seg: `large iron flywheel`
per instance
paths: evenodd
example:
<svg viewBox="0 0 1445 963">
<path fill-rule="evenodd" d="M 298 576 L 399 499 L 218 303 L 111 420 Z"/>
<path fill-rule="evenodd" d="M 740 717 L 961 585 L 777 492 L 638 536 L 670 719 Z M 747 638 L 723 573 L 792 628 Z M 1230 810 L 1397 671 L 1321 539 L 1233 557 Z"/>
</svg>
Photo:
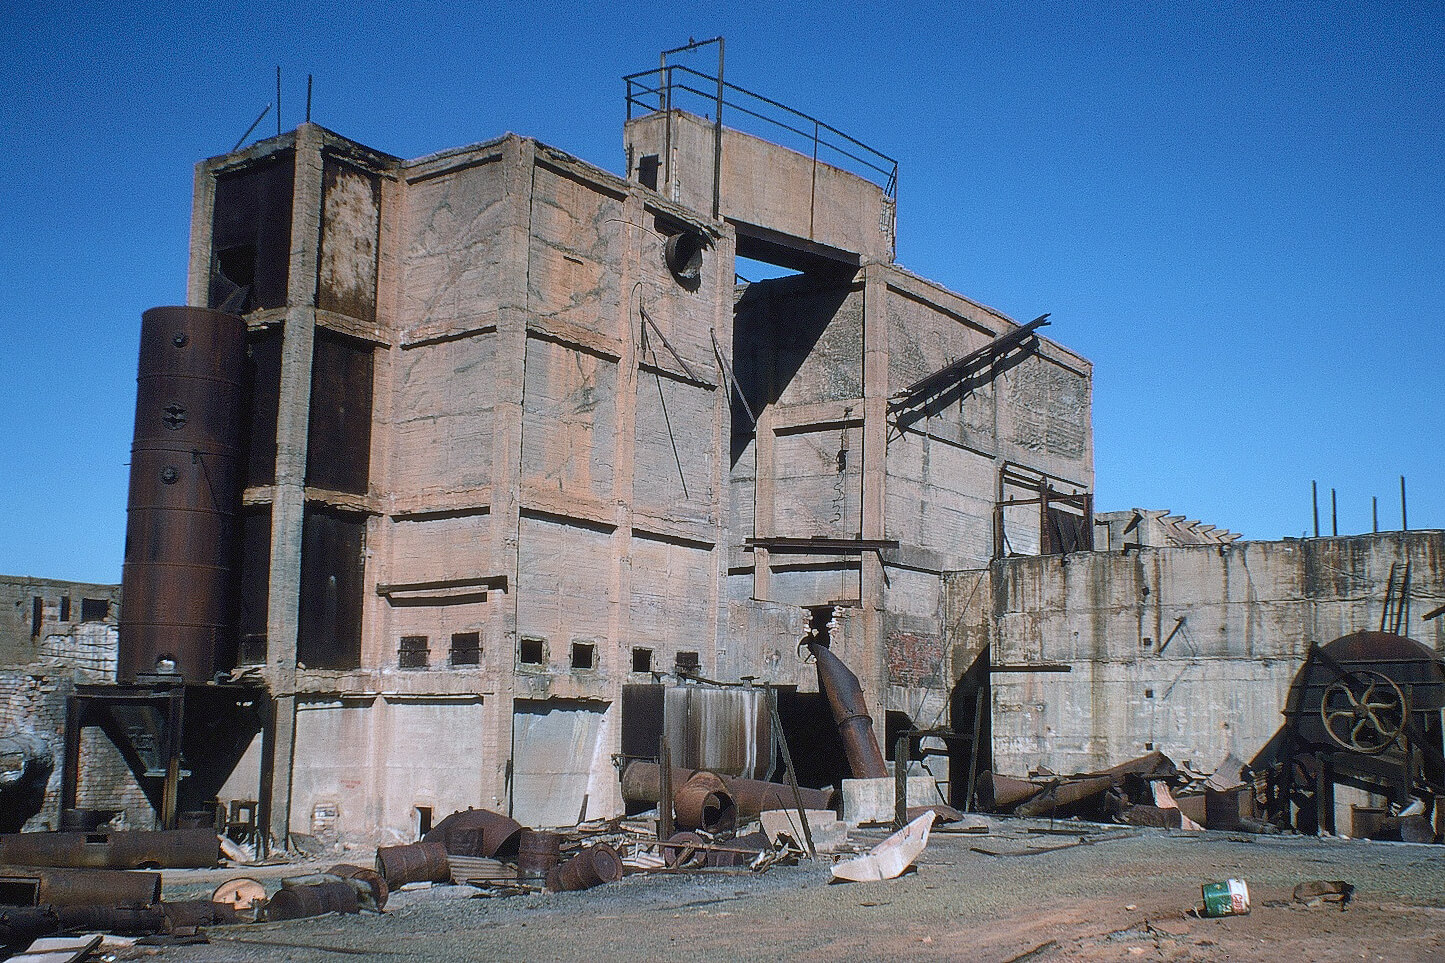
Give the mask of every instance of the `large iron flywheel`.
<svg viewBox="0 0 1445 963">
<path fill-rule="evenodd" d="M 1382 753 L 1391 747 L 1403 734 L 1409 717 L 1409 709 L 1405 695 L 1393 680 L 1381 672 L 1356 668 L 1334 680 L 1323 690 L 1319 708 L 1321 720 L 1329 737 L 1340 746 L 1349 750 L 1371 755 Z"/>
</svg>

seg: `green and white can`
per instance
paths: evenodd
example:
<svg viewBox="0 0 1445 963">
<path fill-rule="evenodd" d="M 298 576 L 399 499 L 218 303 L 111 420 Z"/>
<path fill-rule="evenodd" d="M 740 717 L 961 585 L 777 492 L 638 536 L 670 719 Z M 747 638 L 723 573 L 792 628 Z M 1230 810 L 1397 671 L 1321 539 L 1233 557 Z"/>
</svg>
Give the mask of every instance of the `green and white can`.
<svg viewBox="0 0 1445 963">
<path fill-rule="evenodd" d="M 1232 878 L 1226 881 L 1203 884 L 1204 915 L 1208 917 L 1220 917 L 1232 915 L 1247 915 L 1250 911 L 1250 905 L 1248 887 L 1244 880 Z"/>
</svg>

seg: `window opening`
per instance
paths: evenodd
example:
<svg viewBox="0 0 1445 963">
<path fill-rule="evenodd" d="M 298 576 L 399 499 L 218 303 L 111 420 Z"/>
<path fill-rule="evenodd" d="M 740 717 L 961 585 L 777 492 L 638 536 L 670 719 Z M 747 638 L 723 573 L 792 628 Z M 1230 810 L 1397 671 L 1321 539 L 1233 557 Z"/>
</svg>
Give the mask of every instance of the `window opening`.
<svg viewBox="0 0 1445 963">
<path fill-rule="evenodd" d="M 464 632 L 451 635 L 450 665 L 455 666 L 475 666 L 480 664 L 481 646 L 479 632 Z"/>
<path fill-rule="evenodd" d="M 593 669 L 595 665 L 595 644 L 583 642 L 573 642 L 571 648 L 571 668 L 576 669 Z"/>
<path fill-rule="evenodd" d="M 428 637 L 417 635 L 404 636 L 400 639 L 399 654 L 399 667 L 403 669 L 424 669 L 428 667 L 429 657 Z"/>
<path fill-rule="evenodd" d="M 519 641 L 519 660 L 522 664 L 531 665 L 542 665 L 545 661 L 544 643 L 542 639 L 531 638 L 524 638 Z"/>
<path fill-rule="evenodd" d="M 641 647 L 633 647 L 632 652 L 632 671 L 636 673 L 648 673 L 652 672 L 653 656 L 653 649 Z"/>
</svg>

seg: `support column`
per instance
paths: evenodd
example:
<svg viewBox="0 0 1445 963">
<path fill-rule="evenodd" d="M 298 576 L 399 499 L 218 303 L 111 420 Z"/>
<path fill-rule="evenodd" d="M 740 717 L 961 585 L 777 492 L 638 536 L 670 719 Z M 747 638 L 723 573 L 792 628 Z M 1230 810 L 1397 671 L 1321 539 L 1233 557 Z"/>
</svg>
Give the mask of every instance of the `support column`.
<svg viewBox="0 0 1445 963">
<path fill-rule="evenodd" d="M 870 262 L 864 265 L 863 357 L 862 362 L 863 397 L 861 534 L 864 539 L 885 539 L 888 372 L 887 333 L 887 285 L 882 265 Z M 886 713 L 887 676 L 883 640 L 883 617 L 886 574 L 879 552 L 864 552 L 860 558 L 860 588 L 864 633 L 864 655 L 858 667 L 861 682 L 873 711 L 875 726 L 881 742 Z"/>
<path fill-rule="evenodd" d="M 289 829 L 296 718 L 296 671 L 302 538 L 315 315 L 315 294 L 322 185 L 321 128 L 308 124 L 297 129 L 287 309 L 283 335 L 277 431 L 277 457 L 272 516 L 272 534 L 267 622 L 268 676 L 275 704 L 275 735 L 268 831 L 278 844 L 284 845 Z"/>
</svg>

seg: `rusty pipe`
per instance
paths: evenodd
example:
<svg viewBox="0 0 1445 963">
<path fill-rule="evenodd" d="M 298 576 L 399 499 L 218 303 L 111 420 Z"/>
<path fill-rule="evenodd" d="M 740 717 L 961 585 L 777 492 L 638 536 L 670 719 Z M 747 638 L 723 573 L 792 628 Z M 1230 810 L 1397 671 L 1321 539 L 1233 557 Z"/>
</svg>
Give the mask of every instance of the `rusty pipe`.
<svg viewBox="0 0 1445 963">
<path fill-rule="evenodd" d="M 191 828 L 162 831 L 135 831 L 110 833 L 54 832 L 20 833 L 0 836 L 0 863 L 15 865 L 107 869 L 165 868 L 211 868 L 218 864 L 220 857 L 219 839 L 213 829 Z"/>
<path fill-rule="evenodd" d="M 827 698 L 844 744 L 849 767 L 856 778 L 888 778 L 888 773 L 884 757 L 877 741 L 860 682 L 855 674 L 828 648 L 817 643 L 810 643 L 808 647 L 816 661 L 821 689 Z"/>
<path fill-rule="evenodd" d="M 148 906 L 159 902 L 161 891 L 161 874 L 152 872 L 139 872 L 105 869 L 79 869 L 6 865 L 0 867 L 0 890 L 7 894 L 6 902 L 12 905 L 53 906 L 99 905 L 104 906 Z"/>
<path fill-rule="evenodd" d="M 756 818 L 760 812 L 775 809 L 793 809 L 794 803 L 791 788 L 782 784 L 725 776 L 721 776 L 727 792 L 731 796 L 736 809 L 737 818 L 744 820 Z M 660 797 L 661 769 L 657 763 L 635 759 L 625 767 L 621 780 L 623 798 L 631 802 L 658 803 Z M 805 809 L 832 809 L 835 793 L 832 789 L 799 788 Z M 695 774 L 694 770 L 672 767 L 673 785 L 682 786 Z"/>
<path fill-rule="evenodd" d="M 702 829 L 712 833 L 732 829 L 736 822 L 736 807 L 722 778 L 711 772 L 701 771 L 694 774 L 674 795 L 677 827 L 684 830 Z"/>
</svg>

